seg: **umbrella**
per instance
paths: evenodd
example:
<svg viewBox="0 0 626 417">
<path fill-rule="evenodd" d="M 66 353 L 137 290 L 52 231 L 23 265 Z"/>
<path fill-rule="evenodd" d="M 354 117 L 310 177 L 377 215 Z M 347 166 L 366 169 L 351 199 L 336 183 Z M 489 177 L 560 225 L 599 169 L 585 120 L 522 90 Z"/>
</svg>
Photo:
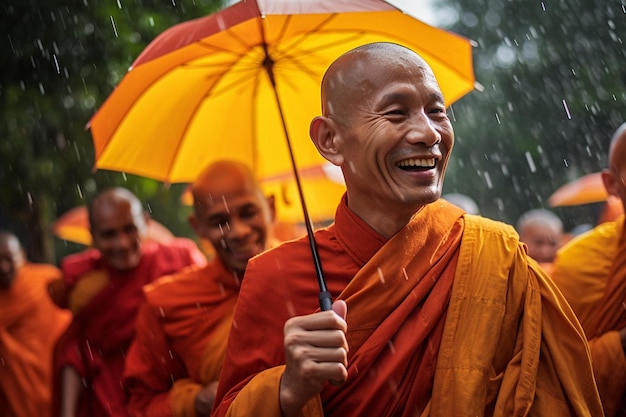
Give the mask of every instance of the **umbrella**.
<svg viewBox="0 0 626 417">
<path fill-rule="evenodd" d="M 604 186 L 600 172 L 596 172 L 588 174 L 567 183 L 559 188 L 548 198 L 548 202 L 551 207 L 570 206 L 606 201 L 609 196 Z"/>
<path fill-rule="evenodd" d="M 52 225 L 53 232 L 58 238 L 89 246 L 92 242 L 88 217 L 87 206 L 78 206 L 68 211 L 59 217 Z M 149 219 L 147 226 L 147 234 L 145 239 L 165 243 L 169 242 L 176 237 L 164 226 L 154 219 Z"/>
<path fill-rule="evenodd" d="M 357 46 L 374 41 L 387 41 L 404 45 L 418 52 L 431 65 L 449 105 L 475 87 L 470 42 L 466 39 L 423 23 L 382 0 L 250 0 L 237 3 L 215 14 L 176 25 L 162 33 L 140 54 L 118 86 L 90 121 L 96 156 L 95 167 L 132 173 L 168 182 L 191 182 L 206 165 L 218 159 L 234 159 L 249 163 L 258 179 L 293 170 L 320 285 L 323 279 L 297 169 L 325 163 L 307 136 L 309 124 L 320 108 L 319 87 L 324 71 L 336 57 Z"/>
</svg>

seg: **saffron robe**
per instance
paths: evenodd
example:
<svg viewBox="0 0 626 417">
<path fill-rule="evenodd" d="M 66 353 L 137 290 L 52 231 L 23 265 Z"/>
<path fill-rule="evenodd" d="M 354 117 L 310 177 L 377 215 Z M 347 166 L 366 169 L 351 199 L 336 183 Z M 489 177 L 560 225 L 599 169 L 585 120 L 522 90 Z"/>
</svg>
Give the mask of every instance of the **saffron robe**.
<svg viewBox="0 0 626 417">
<path fill-rule="evenodd" d="M 387 241 L 349 210 L 344 199 L 337 211 L 335 224 L 316 232 L 316 239 L 329 291 L 347 302 L 348 378 L 339 388 L 329 384 L 303 408 L 302 416 L 526 416 L 603 416 L 591 369 L 589 354 L 582 331 L 570 308 L 542 269 L 528 256 L 512 227 L 475 216 L 463 216 L 461 211 L 442 199 L 423 208 L 407 226 Z M 279 384 L 284 367 L 283 326 L 288 317 L 314 312 L 317 304 L 317 284 L 306 239 L 285 244 L 249 261 L 235 314 L 213 415 L 280 417 Z"/>
<path fill-rule="evenodd" d="M 53 265 L 26 263 L 16 273 L 14 280 L 9 288 L 5 290 L 0 289 L 0 415 L 7 417 L 49 417 L 52 385 L 51 372 L 53 345 L 69 323 L 71 316 L 68 312 L 55 307 L 48 295 L 47 284 L 61 275 L 61 271 Z"/>
<path fill-rule="evenodd" d="M 195 417 L 195 399 L 198 392 L 209 383 L 218 380 L 220 373 L 240 284 L 238 277 L 232 272 L 227 270 L 219 259 L 215 258 L 209 265 L 201 269 L 189 269 L 177 274 L 162 278 L 144 288 L 146 300 L 137 317 L 135 338 L 128 352 L 124 375 L 124 384 L 128 392 L 127 408 L 131 416 L 162 417 L 166 416 Z"/>
<path fill-rule="evenodd" d="M 82 306 L 75 313 L 72 322 L 55 347 L 54 364 L 54 394 L 53 415 L 57 416 L 60 411 L 61 387 L 61 371 L 65 366 L 74 368 L 86 383 L 78 405 L 77 417 L 126 417 L 127 413 L 125 408 L 122 381 L 125 355 L 134 334 L 134 323 L 139 305 L 144 301 L 142 287 L 162 276 L 170 274 L 190 265 L 205 266 L 206 260 L 193 241 L 186 239 L 176 239 L 166 244 L 147 242 L 142 243 L 142 256 L 138 265 L 130 271 L 117 271 L 110 268 L 98 251 L 91 249 L 65 258 L 62 263 L 63 277 L 67 286 L 68 299 L 73 300 L 72 290 L 85 280 L 95 280 L 98 284 L 96 293 L 86 284 L 84 293 L 92 297 L 87 300 L 75 300 L 74 306 Z"/>
<path fill-rule="evenodd" d="M 558 252 L 554 265 L 553 278 L 562 291 L 577 315 L 589 340 L 595 377 L 607 417 L 626 416 L 626 359 L 618 331 L 626 326 L 626 310 L 623 305 L 626 298 L 626 238 L 624 216 L 615 221 L 602 223 L 590 231 L 573 239 Z"/>
</svg>

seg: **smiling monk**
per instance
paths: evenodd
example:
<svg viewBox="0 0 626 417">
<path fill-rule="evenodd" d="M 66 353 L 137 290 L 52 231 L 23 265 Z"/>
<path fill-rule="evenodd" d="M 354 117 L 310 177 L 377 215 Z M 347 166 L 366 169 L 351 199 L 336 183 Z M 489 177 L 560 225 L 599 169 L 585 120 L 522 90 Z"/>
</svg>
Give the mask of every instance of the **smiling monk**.
<svg viewBox="0 0 626 417">
<path fill-rule="evenodd" d="M 577 237 L 561 249 L 555 261 L 553 275 L 555 281 L 559 286 L 575 311 L 589 339 L 595 376 L 607 417 L 626 417 L 626 309 L 624 308 L 626 300 L 626 227 L 623 215 L 615 220 L 601 223 L 590 231 Z M 602 173 L 603 181 L 609 195 L 620 201 L 621 206 L 626 208 L 626 122 L 613 135 L 609 150 L 609 165 Z"/>
<path fill-rule="evenodd" d="M 57 303 L 70 309 L 74 315 L 70 326 L 57 343 L 54 358 L 54 392 L 53 416 L 70 417 L 126 417 L 122 377 L 125 355 L 134 334 L 134 320 L 143 298 L 142 287 L 160 277 L 172 273 L 190 265 L 204 265 L 207 261 L 192 240 L 179 238 L 166 245 L 155 242 L 144 242 L 148 218 L 138 198 L 126 188 L 105 189 L 95 197 L 89 207 L 89 219 L 94 248 L 67 257 L 62 260 L 63 279 L 60 285 L 53 288 L 66 298 L 57 295 Z"/>
<path fill-rule="evenodd" d="M 241 281 L 249 259 L 265 250 L 273 241 L 271 232 L 274 215 L 273 197 L 266 198 L 249 168 L 239 162 L 219 161 L 206 168 L 192 184 L 194 211 L 189 220 L 198 237 L 211 242 L 217 256 L 204 268 L 188 269 L 161 279 L 145 288 L 146 302 L 140 310 L 136 326 L 136 335 L 127 356 L 124 381 L 128 392 L 128 409 L 131 416 L 170 417 L 208 417 L 212 407 Z"/>
<path fill-rule="evenodd" d="M 414 52 L 396 44 L 376 43 L 356 48 L 337 59 L 329 68 L 322 83 L 322 115 L 312 121 L 310 134 L 321 155 L 342 169 L 348 191 L 337 209 L 335 224 L 314 233 L 329 290 L 336 298 L 331 311 L 317 312 L 317 281 L 307 239 L 291 241 L 250 260 L 236 309 L 213 415 L 218 416 L 290 417 L 295 416 L 597 416 L 603 415 L 592 373 L 589 354 L 583 332 L 567 303 L 537 263 L 529 257 L 511 226 L 467 214 L 439 198 L 454 136 L 439 86 L 430 67 Z"/>
</svg>

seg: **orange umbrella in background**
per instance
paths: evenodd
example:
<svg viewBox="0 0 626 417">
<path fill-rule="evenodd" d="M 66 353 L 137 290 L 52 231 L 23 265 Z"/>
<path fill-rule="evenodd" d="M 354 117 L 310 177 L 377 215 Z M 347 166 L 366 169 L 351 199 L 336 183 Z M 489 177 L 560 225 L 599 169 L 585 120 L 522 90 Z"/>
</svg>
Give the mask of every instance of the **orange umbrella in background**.
<svg viewBox="0 0 626 417">
<path fill-rule="evenodd" d="M 307 168 L 325 163 L 308 137 L 310 120 L 320 113 L 320 83 L 326 68 L 340 55 L 358 46 L 373 42 L 391 42 L 406 46 L 419 53 L 433 69 L 448 105 L 475 88 L 472 60 L 472 45 L 467 39 L 421 22 L 382 0 L 245 0 L 211 15 L 176 25 L 165 31 L 146 47 L 117 87 L 89 122 L 96 155 L 95 168 L 127 172 L 168 182 L 192 182 L 209 163 L 224 159 L 239 160 L 249 165 L 258 179 L 293 171 L 321 292 L 325 293 L 325 285 L 297 168 Z M 330 309 L 329 297 L 324 296 L 322 310 Z"/>
<path fill-rule="evenodd" d="M 559 188 L 548 198 L 548 202 L 551 207 L 570 206 L 606 201 L 608 196 L 607 192 L 602 181 L 601 172 L 597 172 L 588 174 L 567 183 Z"/>
<path fill-rule="evenodd" d="M 52 225 L 53 234 L 60 239 L 74 242 L 88 246 L 91 245 L 92 239 L 89 224 L 87 206 L 78 206 L 61 215 Z M 149 219 L 148 223 L 146 240 L 151 240 L 163 243 L 169 242 L 176 237 L 164 226 L 153 219 Z"/>
</svg>

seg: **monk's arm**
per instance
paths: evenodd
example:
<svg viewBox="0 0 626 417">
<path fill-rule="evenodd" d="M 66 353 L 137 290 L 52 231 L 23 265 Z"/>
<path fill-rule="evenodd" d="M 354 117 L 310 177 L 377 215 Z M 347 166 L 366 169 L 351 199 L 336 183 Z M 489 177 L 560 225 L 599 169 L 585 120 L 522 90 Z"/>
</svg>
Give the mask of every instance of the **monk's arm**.
<svg viewBox="0 0 626 417">
<path fill-rule="evenodd" d="M 61 372 L 61 406 L 60 417 L 75 417 L 78 403 L 82 390 L 81 378 L 77 371 L 73 367 L 65 366 Z"/>
<path fill-rule="evenodd" d="M 176 380 L 184 376 L 184 367 L 170 349 L 166 337 L 154 312 L 149 305 L 145 304 L 140 309 L 137 317 L 135 337 L 127 353 L 124 374 L 124 385 L 127 393 L 126 398 L 127 410 L 131 416 L 148 415 L 155 417 L 171 417 L 176 416 L 171 399 L 172 380 Z M 189 392 L 188 388 L 185 392 Z"/>
</svg>

